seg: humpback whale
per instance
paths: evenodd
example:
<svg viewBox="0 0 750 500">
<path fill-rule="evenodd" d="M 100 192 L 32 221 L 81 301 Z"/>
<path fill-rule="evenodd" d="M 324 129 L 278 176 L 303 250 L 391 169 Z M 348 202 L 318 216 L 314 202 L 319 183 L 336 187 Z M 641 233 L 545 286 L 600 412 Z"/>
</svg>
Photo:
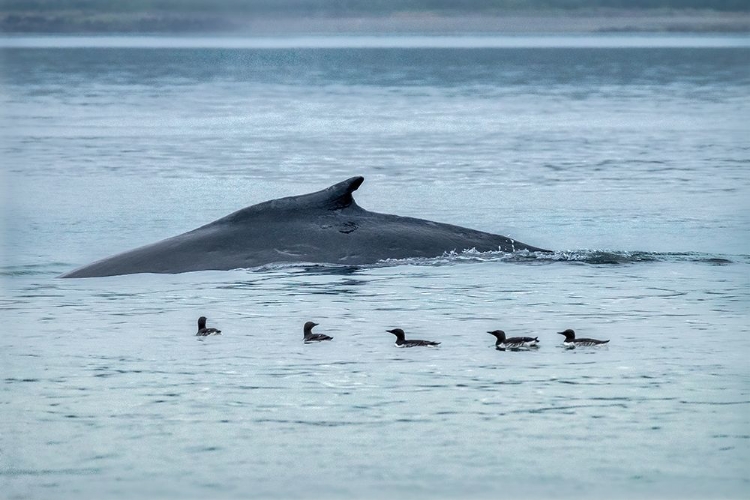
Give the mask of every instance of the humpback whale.
<svg viewBox="0 0 750 500">
<path fill-rule="evenodd" d="M 356 176 L 314 193 L 277 199 L 247 207 L 194 230 L 151 244 L 100 260 L 62 275 L 66 278 L 100 277 L 140 273 L 179 273 L 204 270 L 225 270 L 256 267 L 274 263 L 327 263 L 343 265 L 366 265 L 389 259 L 400 259 L 416 257 L 429 258 L 438 257 L 447 252 L 474 249 L 478 251 L 548 251 L 519 242 L 507 237 L 452 225 L 414 218 L 370 212 L 357 205 L 352 195 L 364 181 L 364 177 Z"/>
</svg>

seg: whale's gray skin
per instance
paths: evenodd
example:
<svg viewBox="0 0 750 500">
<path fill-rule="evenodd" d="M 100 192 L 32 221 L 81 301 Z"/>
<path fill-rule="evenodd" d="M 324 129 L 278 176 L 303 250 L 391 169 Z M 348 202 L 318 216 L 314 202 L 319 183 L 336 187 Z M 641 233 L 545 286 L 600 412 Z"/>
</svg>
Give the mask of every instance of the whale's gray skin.
<svg viewBox="0 0 750 500">
<path fill-rule="evenodd" d="M 370 212 L 359 207 L 351 195 L 364 181 L 364 177 L 353 177 L 321 191 L 273 200 L 248 207 L 192 231 L 104 259 L 62 275 L 67 278 L 99 277 L 139 273 L 178 273 L 203 270 L 224 270 L 255 267 L 272 263 L 327 263 L 347 265 L 373 264 L 381 260 L 417 257 L 438 257 L 447 252 L 474 248 L 478 251 L 546 251 L 501 236 L 452 225 L 414 218 Z"/>
</svg>

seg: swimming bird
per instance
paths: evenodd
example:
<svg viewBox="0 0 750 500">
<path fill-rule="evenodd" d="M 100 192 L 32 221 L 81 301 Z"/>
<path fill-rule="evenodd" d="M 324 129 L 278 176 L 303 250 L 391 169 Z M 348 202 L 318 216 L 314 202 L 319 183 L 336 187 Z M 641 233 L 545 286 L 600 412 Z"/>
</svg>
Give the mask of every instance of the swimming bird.
<svg viewBox="0 0 750 500">
<path fill-rule="evenodd" d="M 609 340 L 600 340 L 588 338 L 580 338 L 576 339 L 574 330 L 568 329 L 562 332 L 557 332 L 557 333 L 565 336 L 565 339 L 563 343 L 565 347 L 588 346 L 595 346 L 605 344 L 609 342 Z"/>
<path fill-rule="evenodd" d="M 309 321 L 304 324 L 304 341 L 305 343 L 325 341 L 332 340 L 333 337 L 327 335 L 321 334 L 316 334 L 312 333 L 312 328 L 319 324 Z"/>
<path fill-rule="evenodd" d="M 505 332 L 501 330 L 496 330 L 493 331 L 486 332 L 496 337 L 496 341 L 495 345 L 497 350 L 504 351 L 507 349 L 514 350 L 518 350 L 532 348 L 537 348 L 539 342 L 538 337 L 516 337 L 506 338 Z"/>
<path fill-rule="evenodd" d="M 404 348 L 407 347 L 424 346 L 431 347 L 438 346 L 441 342 L 437 342 L 422 340 L 406 340 L 405 335 L 403 330 L 399 328 L 385 331 L 396 335 L 397 339 L 395 343 L 396 346 Z"/>
<path fill-rule="evenodd" d="M 214 328 L 206 328 L 206 323 L 207 317 L 201 316 L 198 320 L 198 330 L 195 336 L 204 336 L 221 335 L 221 330 Z"/>
</svg>

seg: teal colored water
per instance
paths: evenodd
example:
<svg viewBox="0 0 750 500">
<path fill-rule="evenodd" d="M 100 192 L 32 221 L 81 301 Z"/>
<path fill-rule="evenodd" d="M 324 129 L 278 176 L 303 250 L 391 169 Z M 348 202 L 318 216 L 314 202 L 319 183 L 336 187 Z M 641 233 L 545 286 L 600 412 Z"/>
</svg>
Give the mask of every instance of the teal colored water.
<svg viewBox="0 0 750 500">
<path fill-rule="evenodd" d="M 302 39 L 5 38 L 0 42 L 1 300 L 5 331 L 0 340 L 0 490 L 6 498 L 445 498 L 550 497 L 745 498 L 750 492 L 750 322 L 750 144 L 750 38 L 661 36 Z M 386 262 L 369 267 L 271 266 L 261 269 L 65 280 L 57 275 L 97 259 L 193 229 L 243 207 L 273 198 L 318 190 L 357 174 L 366 178 L 354 197 L 367 210 L 431 219 L 510 236 L 556 252 L 548 256 L 461 252 L 435 259 Z M 512 335 L 540 337 L 539 351 L 497 352 L 487 331 L 500 328 Z M 563 350 L 557 331 L 572 327 L 582 336 L 612 339 L 607 348 Z M 397 326 L 409 336 L 443 342 L 438 349 L 396 349 L 387 330 Z M 310 319 L 335 340 L 318 346 L 302 344 L 302 324 Z M 196 321 L 202 314 L 225 335 L 196 340 Z"/>
</svg>

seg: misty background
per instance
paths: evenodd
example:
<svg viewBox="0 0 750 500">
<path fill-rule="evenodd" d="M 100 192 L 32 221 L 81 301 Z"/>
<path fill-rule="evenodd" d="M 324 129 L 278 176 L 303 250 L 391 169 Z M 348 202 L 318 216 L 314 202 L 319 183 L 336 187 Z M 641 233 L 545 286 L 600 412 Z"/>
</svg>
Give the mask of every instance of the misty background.
<svg viewBox="0 0 750 500">
<path fill-rule="evenodd" d="M 750 1 L 743 0 L 399 0 L 136 0 L 125 2 L 101 0 L 3 0 L 0 4 L 0 31 L 10 33 L 210 33 L 227 32 L 245 34 L 332 33 L 360 33 L 561 32 L 741 32 L 750 30 Z"/>
</svg>

